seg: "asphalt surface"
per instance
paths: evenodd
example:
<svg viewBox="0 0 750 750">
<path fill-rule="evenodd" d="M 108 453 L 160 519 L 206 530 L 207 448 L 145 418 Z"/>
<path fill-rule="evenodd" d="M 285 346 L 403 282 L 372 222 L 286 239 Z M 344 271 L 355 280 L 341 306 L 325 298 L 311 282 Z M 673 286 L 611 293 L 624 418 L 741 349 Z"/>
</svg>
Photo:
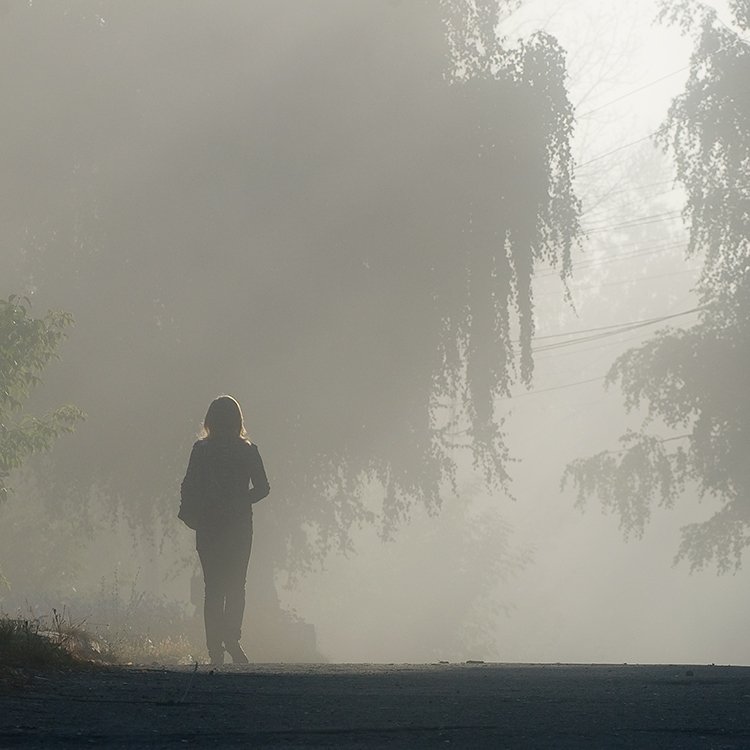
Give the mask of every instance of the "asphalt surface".
<svg viewBox="0 0 750 750">
<path fill-rule="evenodd" d="M 108 747 L 113 748 L 195 747 L 306 748 L 437 748 L 750 748 L 750 668 L 721 666 L 613 665 L 507 665 L 478 663 L 446 665 L 255 665 L 239 668 L 112 668 L 27 675 L 0 683 L 0 748 Z"/>
</svg>

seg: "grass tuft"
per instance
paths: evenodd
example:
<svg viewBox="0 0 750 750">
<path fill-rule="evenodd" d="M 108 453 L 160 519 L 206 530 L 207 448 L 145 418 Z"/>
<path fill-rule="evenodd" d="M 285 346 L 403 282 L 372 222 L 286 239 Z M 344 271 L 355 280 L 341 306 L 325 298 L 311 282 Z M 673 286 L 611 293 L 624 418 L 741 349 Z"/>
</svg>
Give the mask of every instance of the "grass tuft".
<svg viewBox="0 0 750 750">
<path fill-rule="evenodd" d="M 67 668 L 86 665 L 179 664 L 183 665 L 195 663 L 195 650 L 186 635 L 153 639 L 147 635 L 136 633 L 129 629 L 115 630 L 109 627 L 103 635 L 91 633 L 82 622 L 76 623 L 54 610 L 51 617 L 18 617 L 0 616 L 0 678 L 11 676 L 19 669 Z"/>
<path fill-rule="evenodd" d="M 70 667 L 79 662 L 74 653 L 66 647 L 66 638 L 51 631 L 43 630 L 41 620 L 28 620 L 3 617 L 0 621 L 0 667 L 5 669 L 24 668 Z"/>
</svg>

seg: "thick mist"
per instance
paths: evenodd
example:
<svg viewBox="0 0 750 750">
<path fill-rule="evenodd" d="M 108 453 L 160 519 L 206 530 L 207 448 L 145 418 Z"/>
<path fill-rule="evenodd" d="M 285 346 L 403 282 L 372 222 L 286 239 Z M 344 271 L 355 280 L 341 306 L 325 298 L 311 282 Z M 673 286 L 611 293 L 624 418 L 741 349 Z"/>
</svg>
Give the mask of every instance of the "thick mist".
<svg viewBox="0 0 750 750">
<path fill-rule="evenodd" d="M 14 476 L 15 493 L 0 509 L 0 567 L 11 587 L 0 591 L 1 610 L 64 608 L 98 628 L 120 619 L 159 638 L 182 628 L 201 647 L 200 582 L 192 534 L 176 519 L 180 479 L 209 401 L 224 392 L 242 402 L 249 434 L 262 450 L 273 491 L 256 509 L 245 627 L 249 655 L 257 661 L 413 661 L 748 662 L 744 571 L 721 577 L 673 563 L 683 525 L 710 516 L 711 503 L 690 490 L 674 510 L 656 509 L 642 539 L 624 539 L 616 516 L 603 514 L 597 501 L 577 508 L 575 491 L 559 487 L 567 463 L 610 447 L 643 413 L 625 414 L 616 386 L 604 391 L 603 376 L 616 357 L 654 332 L 648 327 L 573 345 L 562 334 L 674 314 L 695 308 L 699 261 L 685 259 L 684 193 L 675 188 L 673 163 L 648 140 L 684 82 L 690 44 L 674 30 L 652 25 L 656 4 L 645 0 L 614 10 L 597 3 L 524 3 L 498 26 L 509 49 L 543 28 L 566 50 L 568 95 L 577 115 L 572 144 L 583 234 L 565 270 L 576 219 L 560 210 L 544 225 L 539 209 L 550 197 L 546 100 L 520 75 L 497 81 L 454 82 L 447 13 L 462 3 L 325 0 L 321 2 L 118 2 L 102 0 L 41 4 L 9 0 L 0 5 L 3 116 L 0 293 L 28 294 L 37 315 L 50 308 L 69 310 L 77 322 L 28 406 L 33 413 L 70 401 L 87 412 L 86 422 Z M 526 388 L 523 342 L 533 322 L 534 376 Z M 505 248 L 490 263 L 486 244 Z M 545 251 L 537 234 L 553 238 Z"/>
</svg>

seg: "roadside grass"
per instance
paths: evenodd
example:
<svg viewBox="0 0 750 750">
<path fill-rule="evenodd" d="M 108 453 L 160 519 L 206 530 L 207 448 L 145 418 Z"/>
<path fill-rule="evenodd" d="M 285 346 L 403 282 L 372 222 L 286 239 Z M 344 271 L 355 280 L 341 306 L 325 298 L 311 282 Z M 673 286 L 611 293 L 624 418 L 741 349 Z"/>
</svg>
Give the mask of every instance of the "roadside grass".
<svg viewBox="0 0 750 750">
<path fill-rule="evenodd" d="M 0 615 L 0 677 L 17 674 L 18 669 L 47 669 L 115 665 L 190 664 L 196 661 L 193 655 L 196 651 L 187 636 L 181 634 L 155 639 L 126 627 L 87 628 L 85 621 L 76 622 L 64 613 L 54 610 L 50 616 L 32 616 L 28 617 Z"/>
<path fill-rule="evenodd" d="M 102 578 L 99 587 L 78 591 L 74 589 L 63 592 L 34 592 L 33 601 L 8 589 L 0 599 L 0 667 L 11 665 L 15 667 L 56 666 L 81 664 L 118 665 L 188 665 L 205 660 L 202 618 L 190 613 L 184 604 L 139 590 L 137 576 L 124 587 L 116 570 L 112 578 Z"/>
<path fill-rule="evenodd" d="M 168 636 L 160 639 L 153 639 L 146 635 L 137 634 L 132 632 L 122 632 L 115 635 L 109 643 L 109 663 L 124 665 L 189 665 L 195 663 L 198 657 L 194 656 L 198 652 L 185 635 Z"/>
<path fill-rule="evenodd" d="M 71 646 L 74 641 L 72 628 L 49 630 L 44 622 L 39 618 L 31 619 L 13 618 L 4 615 L 0 620 L 0 669 L 70 667 L 84 662 Z"/>
</svg>

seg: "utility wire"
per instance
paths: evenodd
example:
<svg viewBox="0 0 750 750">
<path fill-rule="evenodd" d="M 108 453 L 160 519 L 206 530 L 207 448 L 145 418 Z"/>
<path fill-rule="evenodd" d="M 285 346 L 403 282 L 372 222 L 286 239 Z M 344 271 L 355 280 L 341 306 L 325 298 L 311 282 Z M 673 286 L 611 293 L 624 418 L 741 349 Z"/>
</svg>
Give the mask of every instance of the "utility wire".
<svg viewBox="0 0 750 750">
<path fill-rule="evenodd" d="M 579 330 L 563 332 L 556 334 L 549 334 L 542 336 L 534 337 L 534 340 L 542 340 L 574 336 L 616 329 L 625 330 L 635 326 L 649 325 L 680 317 L 700 311 L 706 308 L 699 306 L 677 313 L 636 320 Z"/>
<path fill-rule="evenodd" d="M 666 438 L 659 439 L 659 443 L 666 443 L 678 440 L 690 438 L 693 436 L 689 433 L 673 436 Z M 598 455 L 618 455 L 627 452 L 628 449 L 624 448 L 622 449 L 614 449 L 601 451 Z"/>
<path fill-rule="evenodd" d="M 580 291 L 588 289 L 599 289 L 603 287 L 620 285 L 624 284 L 671 277 L 699 271 L 699 267 L 693 267 L 682 270 L 664 274 L 629 278 L 617 281 L 594 284 L 590 284 L 585 286 L 576 286 L 576 290 Z M 537 296 L 540 298 L 548 297 L 558 293 L 551 292 L 543 294 Z"/>
<path fill-rule="evenodd" d="M 617 335 L 661 322 L 697 312 L 706 308 L 698 307 L 682 312 L 623 324 L 616 324 L 557 334 L 535 337 L 535 341 L 575 336 L 569 340 L 547 344 L 531 349 L 536 352 L 561 348 Z M 687 70 L 689 65 L 664 75 L 580 115 L 581 119 Z M 653 215 L 606 227 L 595 227 L 586 233 L 595 233 L 619 228 L 639 226 L 666 220 L 680 215 L 681 211 Z M 574 387 L 603 380 L 605 376 L 597 377 L 511 395 L 505 398 L 512 399 Z M 656 134 L 656 130 L 646 136 L 614 148 L 577 165 L 577 170 L 608 156 L 648 140 Z M 620 258 L 609 258 L 599 262 L 610 262 L 665 250 L 683 243 L 677 244 L 648 252 L 637 252 L 624 255 Z M 643 278 L 661 278 L 694 271 L 698 269 L 687 269 L 676 273 Z M 663 439 L 662 443 L 688 438 L 690 434 L 685 434 Z M 627 191 L 641 189 L 649 186 L 640 186 L 616 191 L 605 196 Z M 675 181 L 670 180 L 658 183 L 652 183 L 651 186 Z M 626 283 L 631 280 L 626 280 L 613 283 Z M 591 265 L 598 265 L 597 261 L 592 261 Z"/>
<path fill-rule="evenodd" d="M 546 388 L 535 389 L 505 397 L 505 400 L 514 399 L 534 395 L 541 393 L 559 390 L 581 385 L 600 381 L 604 380 L 605 375 L 593 378 Z"/>
<path fill-rule="evenodd" d="M 601 110 L 634 94 L 682 72 L 690 68 L 690 63 L 688 65 L 664 75 L 624 94 L 604 104 L 594 108 L 578 116 L 578 119 L 582 119 L 597 111 Z M 651 138 L 659 131 L 657 130 L 637 140 L 628 143 L 596 156 L 575 166 L 579 169 L 619 151 L 628 148 Z M 750 40 L 746 40 L 736 31 L 719 18 L 718 20 L 724 25 L 734 34 L 740 43 L 750 44 Z M 720 47 L 711 54 L 717 54 L 725 51 L 733 45 L 726 47 Z"/>
<path fill-rule="evenodd" d="M 632 191 L 640 190 L 677 182 L 674 177 L 667 180 L 662 180 L 641 185 L 634 185 L 624 188 L 620 188 L 616 190 L 607 191 L 606 195 L 609 196 Z"/>
<path fill-rule="evenodd" d="M 682 209 L 672 209 L 660 212 L 636 217 L 615 223 L 603 224 L 601 219 L 598 223 L 592 223 L 583 227 L 584 231 L 599 231 L 607 229 L 621 228 L 633 224 L 638 224 L 644 221 L 656 218 L 661 218 L 672 217 L 681 214 Z"/>
<path fill-rule="evenodd" d="M 584 119 L 592 114 L 610 106 L 639 92 L 649 88 L 665 80 L 689 69 L 689 64 L 677 70 L 673 71 L 636 88 L 601 105 L 591 109 L 582 114 L 577 116 L 580 119 Z"/>
<path fill-rule="evenodd" d="M 561 351 L 555 350 L 547 352 L 535 353 L 534 362 L 552 359 L 558 360 L 563 357 L 572 356 L 576 356 L 588 352 L 600 352 L 604 349 L 614 346 L 621 346 L 627 342 L 643 340 L 643 334 L 637 331 L 635 334 L 627 336 L 623 338 L 612 338 L 602 342 L 596 341 L 593 345 L 573 348 L 566 351 Z"/>
<path fill-rule="evenodd" d="M 669 250 L 681 247 L 686 247 L 686 242 L 685 240 L 664 245 L 656 246 L 626 253 L 615 254 L 601 258 L 589 258 L 578 261 L 571 264 L 572 268 L 587 270 L 611 263 L 659 254 Z M 539 273 L 535 274 L 534 278 L 547 278 L 551 276 L 559 276 L 559 270 L 552 268 L 544 268 Z"/>
<path fill-rule="evenodd" d="M 630 228 L 676 219 L 681 217 L 682 213 L 682 209 L 670 211 L 639 218 L 616 224 L 605 226 L 595 226 L 591 228 L 584 228 L 584 234 L 594 234 L 617 229 Z"/>
<path fill-rule="evenodd" d="M 603 104 L 588 110 L 580 115 L 577 115 L 577 119 L 583 119 L 622 100 L 651 87 L 667 79 L 690 69 L 690 64 L 659 77 L 625 93 Z M 734 34 L 738 42 L 745 44 L 750 44 L 750 40 L 744 38 L 733 28 L 716 15 L 718 21 Z M 732 45 L 715 50 L 712 54 L 716 54 L 730 49 Z"/>
<path fill-rule="evenodd" d="M 624 333 L 631 332 L 638 329 L 656 324 L 662 321 L 650 321 L 614 330 L 601 332 L 579 337 L 572 340 L 555 342 L 544 344 L 540 346 L 532 347 L 532 352 L 536 353 L 541 352 L 556 350 L 573 346 L 583 343 L 588 343 L 615 336 L 619 336 Z"/>
<path fill-rule="evenodd" d="M 700 269 L 697 266 L 667 273 L 647 276 L 637 277 L 604 283 L 589 285 L 585 287 L 577 287 L 578 289 L 593 288 L 597 288 L 611 286 L 615 286 L 623 284 L 666 278 L 690 273 L 694 273 Z"/>
<path fill-rule="evenodd" d="M 667 244 L 643 245 L 641 240 L 624 244 L 616 243 L 617 248 L 637 247 L 637 250 L 632 252 L 649 251 L 659 251 L 682 245 L 686 245 L 687 239 L 679 241 L 671 242 Z M 559 269 L 546 264 L 539 266 L 536 278 L 546 275 L 559 275 Z M 581 260 L 572 262 L 572 267 L 576 268 L 582 265 L 595 262 L 595 258 L 583 257 Z M 600 262 L 605 262 L 610 259 L 614 260 L 630 254 L 628 253 L 616 253 L 605 258 Z"/>
<path fill-rule="evenodd" d="M 567 337 L 575 337 L 567 341 L 563 341 L 531 348 L 533 352 L 552 350 L 613 336 L 695 313 L 704 310 L 705 307 L 698 306 L 681 312 L 621 323 L 595 327 L 535 337 L 535 340 L 546 340 Z M 565 389 L 602 381 L 606 375 L 595 377 L 549 387 L 534 389 L 504 397 L 504 401 L 533 395 Z M 669 439 L 679 439 L 679 437 Z"/>
<path fill-rule="evenodd" d="M 659 131 L 653 131 L 646 136 L 622 145 L 596 156 L 580 164 L 576 165 L 576 169 L 580 169 L 590 164 L 606 157 L 610 155 L 643 142 L 652 138 Z"/>
<path fill-rule="evenodd" d="M 625 203 L 618 203 L 615 211 L 607 207 L 605 201 L 608 201 L 612 194 L 606 194 L 601 197 L 589 208 L 583 211 L 581 215 L 587 217 L 591 220 L 598 214 L 608 210 L 610 218 L 613 213 L 622 213 L 633 206 L 643 202 L 644 198 L 635 198 Z M 671 188 L 650 195 L 644 200 L 652 200 L 659 197 L 673 193 L 678 189 L 678 185 Z"/>
</svg>

